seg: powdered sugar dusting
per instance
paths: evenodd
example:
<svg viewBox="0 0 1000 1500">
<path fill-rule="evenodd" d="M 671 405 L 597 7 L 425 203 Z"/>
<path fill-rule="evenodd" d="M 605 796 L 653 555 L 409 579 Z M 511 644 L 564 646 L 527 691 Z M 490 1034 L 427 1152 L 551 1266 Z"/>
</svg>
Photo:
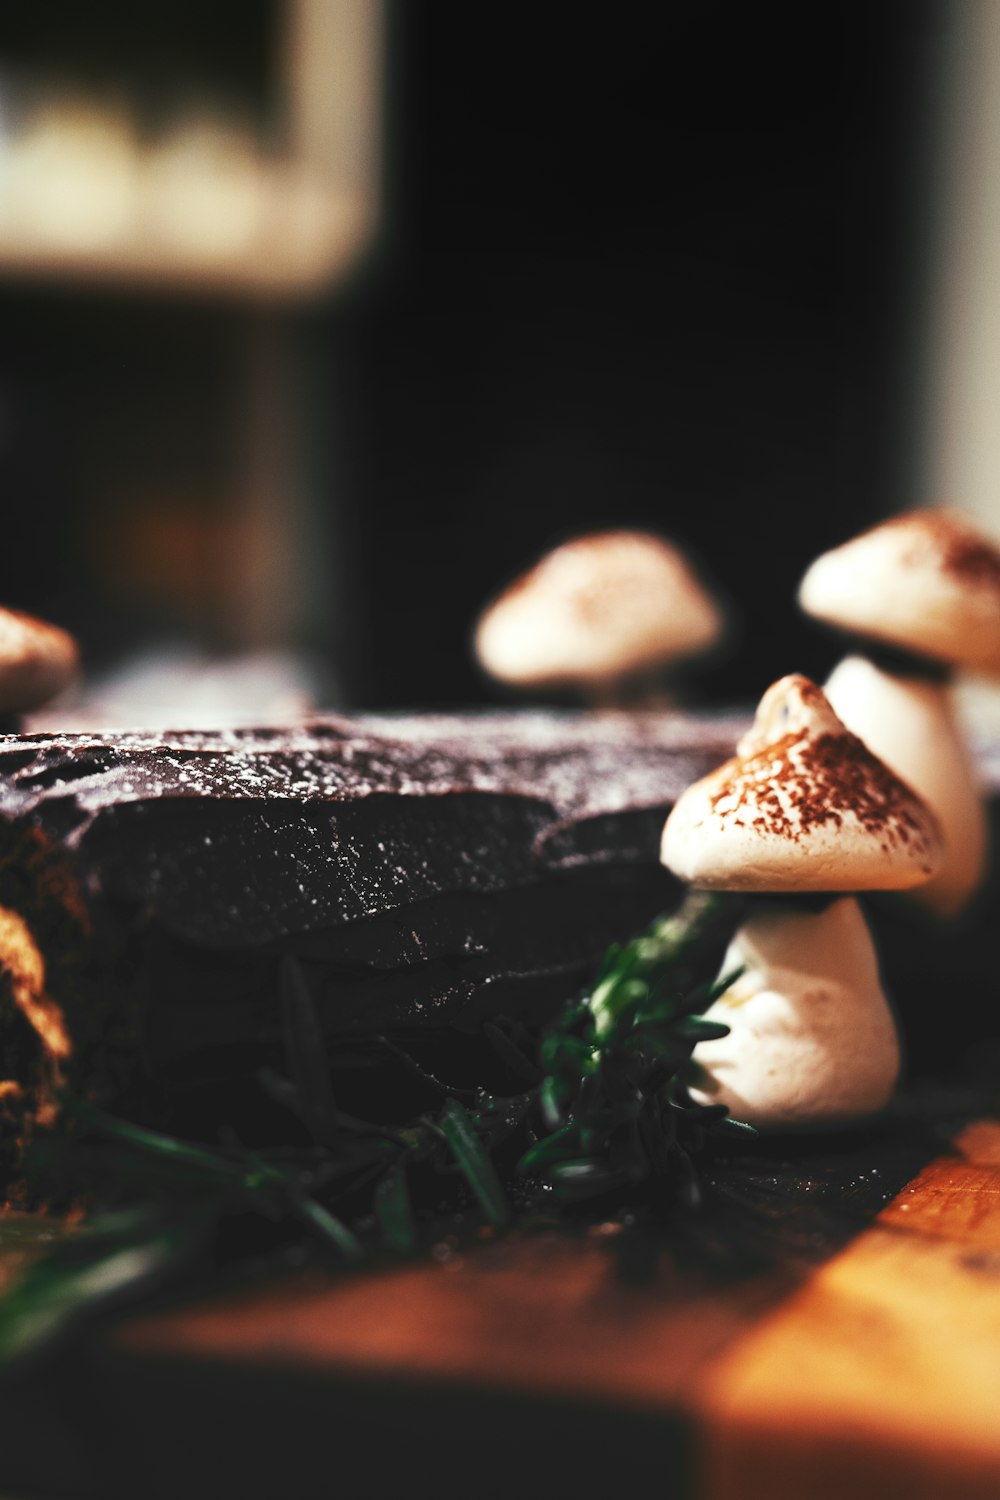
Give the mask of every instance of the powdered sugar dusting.
<svg viewBox="0 0 1000 1500">
<path fill-rule="evenodd" d="M 0 812 L 17 815 L 55 796 L 70 796 L 84 815 L 121 802 L 170 798 L 252 799 L 349 802 L 378 794 L 428 798 L 459 792 L 505 793 L 546 800 L 562 818 L 670 802 L 713 758 L 730 752 L 743 719 L 721 717 L 710 725 L 683 715 L 529 714 L 344 718 L 331 715 L 294 727 L 0 738 Z"/>
</svg>

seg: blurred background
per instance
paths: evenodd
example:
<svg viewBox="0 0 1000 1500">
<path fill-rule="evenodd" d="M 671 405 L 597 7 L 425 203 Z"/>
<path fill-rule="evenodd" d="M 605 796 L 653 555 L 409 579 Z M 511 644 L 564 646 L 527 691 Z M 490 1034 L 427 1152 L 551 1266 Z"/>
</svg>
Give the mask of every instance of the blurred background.
<svg viewBox="0 0 1000 1500">
<path fill-rule="evenodd" d="M 0 555 L 0 598 L 76 631 L 110 719 L 127 720 L 121 702 L 168 699 L 174 720 L 204 718 L 222 703 L 270 714 L 302 704 L 396 708 L 500 702 L 470 656 L 469 631 L 487 597 L 550 544 L 589 527 L 641 526 L 676 537 L 731 602 L 741 628 L 696 684 L 701 702 L 748 701 L 788 669 L 823 675 L 837 651 L 797 617 L 794 588 L 812 555 L 895 509 L 947 500 L 997 530 L 995 396 L 1000 384 L 1000 7 L 995 0 L 843 0 L 837 5 L 711 3 L 654 7 L 472 6 L 452 0 L 188 0 L 139 7 L 126 0 L 9 0 L 0 11 L 0 458 L 8 540 Z"/>
</svg>

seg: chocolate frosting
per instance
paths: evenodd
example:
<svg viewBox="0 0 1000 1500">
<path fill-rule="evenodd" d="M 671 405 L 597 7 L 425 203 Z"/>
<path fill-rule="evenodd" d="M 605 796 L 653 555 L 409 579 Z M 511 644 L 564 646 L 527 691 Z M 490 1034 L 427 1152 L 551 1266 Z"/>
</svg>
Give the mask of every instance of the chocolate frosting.
<svg viewBox="0 0 1000 1500">
<path fill-rule="evenodd" d="M 339 927 L 454 893 L 481 894 L 534 884 L 558 872 L 610 864 L 656 864 L 661 823 L 682 789 L 728 755 L 744 722 L 734 717 L 705 721 L 678 714 L 529 714 L 350 719 L 330 716 L 290 728 L 128 734 L 9 737 L 0 740 L 0 817 L 14 827 L 32 826 L 46 841 L 66 849 L 91 897 L 152 908 L 167 931 L 187 942 L 222 948 L 260 946 L 287 935 Z"/>
</svg>

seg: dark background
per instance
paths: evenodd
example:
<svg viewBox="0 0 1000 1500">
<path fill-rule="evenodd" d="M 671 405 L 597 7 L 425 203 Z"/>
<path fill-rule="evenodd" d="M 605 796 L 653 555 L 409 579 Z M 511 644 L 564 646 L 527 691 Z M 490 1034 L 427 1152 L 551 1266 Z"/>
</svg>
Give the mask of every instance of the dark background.
<svg viewBox="0 0 1000 1500">
<path fill-rule="evenodd" d="M 705 700 L 750 699 L 785 670 L 825 671 L 834 650 L 797 620 L 793 589 L 811 555 L 899 505 L 917 502 L 909 436 L 932 140 L 947 32 L 943 0 L 853 0 L 835 5 L 478 6 L 429 0 L 389 0 L 387 33 L 384 216 L 379 242 L 363 269 L 325 304 L 274 312 L 221 302 L 22 284 L 0 290 L 0 474 L 15 542 L 0 558 L 1 596 L 76 627 L 97 666 L 136 643 L 185 632 L 221 650 L 240 646 L 231 622 L 108 582 L 118 499 L 109 503 L 109 474 L 146 471 L 211 492 L 241 421 L 238 396 L 248 325 L 278 319 L 306 376 L 300 414 L 305 442 L 323 456 L 310 504 L 328 517 L 330 599 L 281 644 L 334 656 L 348 701 L 380 707 L 485 702 L 500 696 L 475 672 L 468 631 L 487 595 L 552 542 L 586 528 L 637 524 L 677 537 L 732 600 L 743 625 L 727 657 L 708 668 L 699 689 Z M 272 13 L 263 5 L 144 7 L 115 45 L 142 57 L 152 25 L 157 56 L 205 58 L 231 89 L 259 93 Z M 0 45 L 31 50 L 32 8 L 12 7 Z M 240 32 L 231 53 L 215 41 Z"/>
</svg>

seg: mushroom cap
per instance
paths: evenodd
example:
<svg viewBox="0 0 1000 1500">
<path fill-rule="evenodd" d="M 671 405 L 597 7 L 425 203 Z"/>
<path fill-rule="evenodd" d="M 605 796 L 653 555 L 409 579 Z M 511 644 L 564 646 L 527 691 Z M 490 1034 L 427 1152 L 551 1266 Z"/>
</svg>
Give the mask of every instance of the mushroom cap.
<svg viewBox="0 0 1000 1500">
<path fill-rule="evenodd" d="M 65 688 L 74 678 L 79 668 L 79 653 L 75 640 L 66 631 L 23 613 L 0 607 L 0 712 L 20 712 L 39 707 Z"/>
<path fill-rule="evenodd" d="M 943 842 L 936 820 L 926 805 L 840 722 L 820 688 L 804 676 L 792 675 L 777 681 L 763 697 L 753 726 L 738 744 L 736 757 L 684 791 L 665 824 L 660 858 L 677 875 L 698 887 L 733 891 L 818 892 L 906 889 L 932 877 L 943 858 Z"/>
<path fill-rule="evenodd" d="M 1000 675 L 1000 549 L 956 513 L 924 509 L 893 518 L 817 558 L 803 576 L 798 598 L 803 611 L 823 621 L 952 665 Z"/>
<path fill-rule="evenodd" d="M 679 551 L 662 538 L 641 532 L 613 531 L 585 535 L 560 546 L 512 583 L 482 614 L 474 643 L 480 663 L 489 674 L 512 685 L 539 687 L 601 685 L 699 652 L 711 646 L 723 632 L 723 615 Z"/>
</svg>

